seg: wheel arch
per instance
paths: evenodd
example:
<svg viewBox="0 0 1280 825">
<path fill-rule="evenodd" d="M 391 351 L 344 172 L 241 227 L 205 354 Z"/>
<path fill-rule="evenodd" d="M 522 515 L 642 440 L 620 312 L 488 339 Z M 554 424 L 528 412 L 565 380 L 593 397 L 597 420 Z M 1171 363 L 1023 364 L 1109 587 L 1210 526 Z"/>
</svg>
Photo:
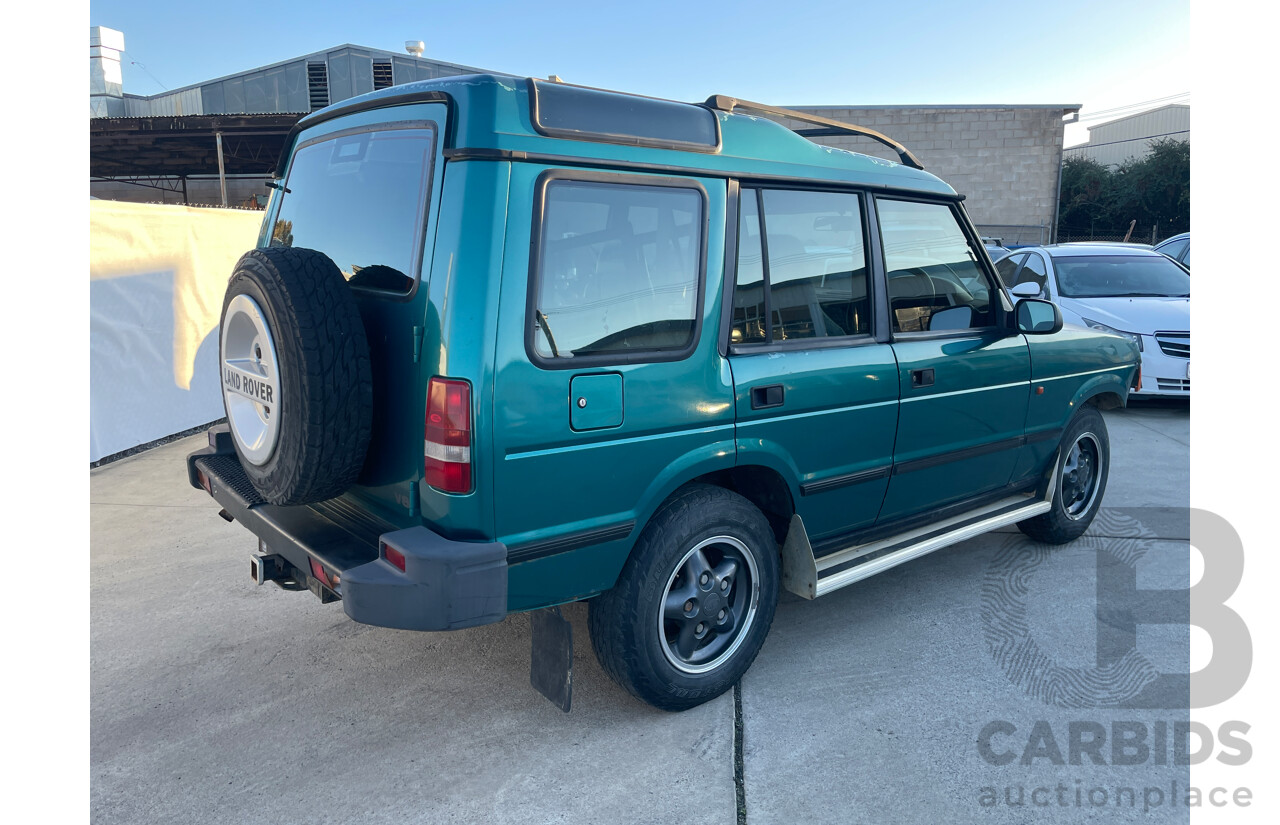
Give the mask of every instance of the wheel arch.
<svg viewBox="0 0 1280 825">
<path fill-rule="evenodd" d="M 1085 405 L 1096 406 L 1100 411 L 1126 407 L 1130 389 L 1122 377 L 1112 373 L 1103 373 L 1091 377 L 1078 388 L 1072 400 L 1070 409 L 1073 411 Z"/>
<path fill-rule="evenodd" d="M 709 473 L 691 480 L 725 488 L 742 496 L 764 513 L 779 543 L 783 543 L 792 516 L 795 512 L 795 501 L 791 487 L 777 469 L 759 464 L 749 464 Z"/>
<path fill-rule="evenodd" d="M 680 463 L 680 472 L 669 472 L 646 491 L 644 502 L 636 511 L 636 525 L 628 540 L 625 553 L 618 556 L 616 565 L 611 564 L 607 584 L 600 592 L 614 587 L 623 567 L 633 554 L 640 534 L 666 502 L 690 485 L 700 483 L 720 487 L 741 495 L 763 512 L 780 546 L 784 542 L 795 508 L 794 490 L 781 471 L 774 467 L 758 464 L 724 466 L 723 461 L 704 456 L 700 460 L 689 457 Z"/>
</svg>

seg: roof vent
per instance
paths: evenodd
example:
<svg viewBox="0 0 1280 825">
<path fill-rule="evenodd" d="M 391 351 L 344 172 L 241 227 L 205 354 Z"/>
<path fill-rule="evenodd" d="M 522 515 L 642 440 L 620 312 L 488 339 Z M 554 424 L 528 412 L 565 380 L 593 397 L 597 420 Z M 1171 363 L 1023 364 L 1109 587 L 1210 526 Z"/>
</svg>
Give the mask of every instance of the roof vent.
<svg viewBox="0 0 1280 825">
<path fill-rule="evenodd" d="M 315 111 L 329 105 L 329 97 L 327 65 L 322 61 L 307 63 L 309 101 L 310 110 Z"/>
<path fill-rule="evenodd" d="M 425 45 L 423 41 L 419 40 L 415 41 L 405 41 L 405 49 L 407 53 L 415 57 L 421 58 L 425 50 Z"/>
<path fill-rule="evenodd" d="M 377 90 L 389 87 L 393 85 L 393 70 L 392 61 L 378 61 L 376 59 L 373 63 L 373 89 Z"/>
</svg>

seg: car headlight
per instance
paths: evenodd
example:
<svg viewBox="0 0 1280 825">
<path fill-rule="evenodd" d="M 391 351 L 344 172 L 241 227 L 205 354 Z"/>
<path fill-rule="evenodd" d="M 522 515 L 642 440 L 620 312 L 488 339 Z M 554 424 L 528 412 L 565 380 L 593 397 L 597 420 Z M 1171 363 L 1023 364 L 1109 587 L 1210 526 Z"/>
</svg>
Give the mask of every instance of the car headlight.
<svg viewBox="0 0 1280 825">
<path fill-rule="evenodd" d="M 1129 339 L 1136 344 L 1140 352 L 1143 352 L 1142 335 L 1131 333 L 1123 331 L 1097 321 L 1086 318 L 1082 316 L 1083 323 L 1088 327 L 1101 331 L 1116 334 Z"/>
</svg>

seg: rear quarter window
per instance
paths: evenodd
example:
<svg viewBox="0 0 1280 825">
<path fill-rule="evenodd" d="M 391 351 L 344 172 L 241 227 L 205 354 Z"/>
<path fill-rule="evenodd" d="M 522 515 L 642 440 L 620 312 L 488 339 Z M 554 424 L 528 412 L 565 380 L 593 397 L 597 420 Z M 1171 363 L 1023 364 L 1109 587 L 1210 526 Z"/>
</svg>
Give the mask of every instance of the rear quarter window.
<svg viewBox="0 0 1280 825">
<path fill-rule="evenodd" d="M 546 182 L 531 285 L 527 343 L 533 360 L 554 366 L 675 359 L 693 348 L 698 328 L 698 305 L 704 257 L 705 195 L 697 186 L 667 186 L 560 179 Z"/>
</svg>

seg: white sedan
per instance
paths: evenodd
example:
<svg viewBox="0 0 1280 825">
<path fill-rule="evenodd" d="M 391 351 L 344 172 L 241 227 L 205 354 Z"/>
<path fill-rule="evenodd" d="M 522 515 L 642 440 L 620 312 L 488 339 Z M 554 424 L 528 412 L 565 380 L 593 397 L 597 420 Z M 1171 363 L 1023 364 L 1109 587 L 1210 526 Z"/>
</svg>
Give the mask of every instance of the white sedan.
<svg viewBox="0 0 1280 825">
<path fill-rule="evenodd" d="M 1138 396 L 1190 397 L 1190 276 L 1188 270 L 1162 254 L 1141 247 L 1092 244 L 1063 244 L 1019 249 L 998 261 L 996 267 L 1015 301 L 1020 297 L 1039 297 L 1051 300 L 1059 306 L 1065 322 L 1126 335 L 1136 341 L 1141 351 L 1141 387 Z"/>
</svg>

